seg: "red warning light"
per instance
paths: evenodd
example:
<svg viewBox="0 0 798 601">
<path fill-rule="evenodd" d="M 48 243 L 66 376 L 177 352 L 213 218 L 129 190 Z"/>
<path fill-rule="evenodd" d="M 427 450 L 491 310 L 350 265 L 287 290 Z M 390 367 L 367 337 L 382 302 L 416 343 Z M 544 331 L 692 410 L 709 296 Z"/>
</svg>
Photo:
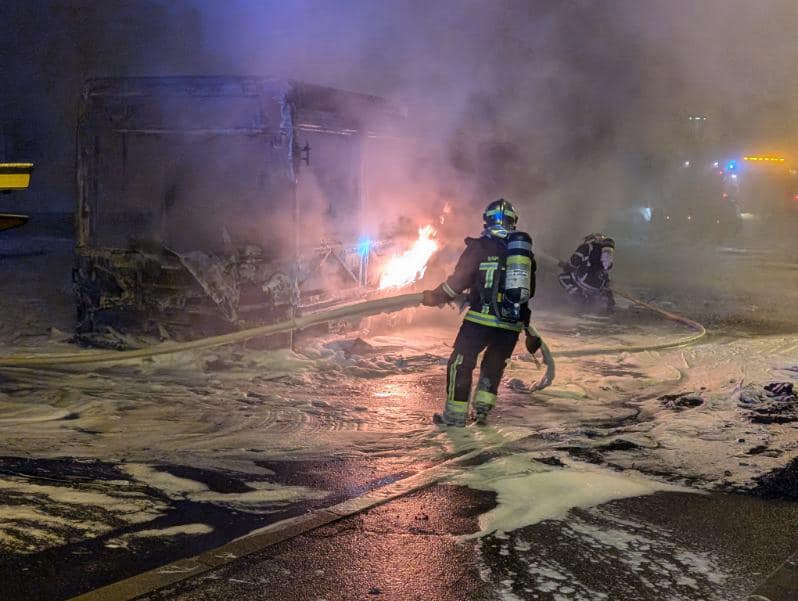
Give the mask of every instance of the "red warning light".
<svg viewBox="0 0 798 601">
<path fill-rule="evenodd" d="M 724 192 L 722 195 L 722 196 L 724 199 L 729 197 L 729 194 Z M 798 197 L 798 196 L 796 197 L 797 199 Z"/>
</svg>

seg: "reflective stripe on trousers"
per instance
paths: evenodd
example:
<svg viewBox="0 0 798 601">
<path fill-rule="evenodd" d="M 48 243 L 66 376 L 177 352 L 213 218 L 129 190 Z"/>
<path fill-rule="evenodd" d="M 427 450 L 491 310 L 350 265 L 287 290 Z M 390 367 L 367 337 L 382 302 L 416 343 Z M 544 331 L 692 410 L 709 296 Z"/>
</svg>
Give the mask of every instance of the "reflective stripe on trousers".
<svg viewBox="0 0 798 601">
<path fill-rule="evenodd" d="M 520 332 L 482 325 L 466 320 L 462 324 L 454 345 L 454 349 L 447 366 L 447 408 L 451 405 L 453 412 L 466 412 L 471 391 L 473 373 L 479 354 L 485 350 L 481 363 L 479 389 L 474 398 L 475 404 L 479 400 L 491 405 L 495 404 L 495 397 L 508 359 L 514 350 Z"/>
</svg>

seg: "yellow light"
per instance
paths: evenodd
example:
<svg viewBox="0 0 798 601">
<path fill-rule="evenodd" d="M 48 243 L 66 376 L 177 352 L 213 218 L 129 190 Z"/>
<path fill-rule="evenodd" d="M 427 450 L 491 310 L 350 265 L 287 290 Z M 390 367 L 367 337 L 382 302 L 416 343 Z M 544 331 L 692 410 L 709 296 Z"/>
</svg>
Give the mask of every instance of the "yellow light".
<svg viewBox="0 0 798 601">
<path fill-rule="evenodd" d="M 742 158 L 746 161 L 751 161 L 780 162 L 785 162 L 786 159 L 784 157 L 770 156 L 745 156 Z"/>
<path fill-rule="evenodd" d="M 29 187 L 31 174 L 34 165 L 30 163 L 0 163 L 0 190 L 21 190 Z"/>
</svg>

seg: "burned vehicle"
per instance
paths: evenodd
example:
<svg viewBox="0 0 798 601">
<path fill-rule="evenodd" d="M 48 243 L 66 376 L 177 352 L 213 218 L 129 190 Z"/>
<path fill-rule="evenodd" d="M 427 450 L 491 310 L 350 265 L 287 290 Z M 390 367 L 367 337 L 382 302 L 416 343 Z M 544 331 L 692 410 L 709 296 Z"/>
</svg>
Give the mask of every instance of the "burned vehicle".
<svg viewBox="0 0 798 601">
<path fill-rule="evenodd" d="M 86 338 L 109 330 L 188 338 L 270 322 L 356 297 L 374 282 L 368 260 L 376 245 L 360 243 L 361 219 L 369 177 L 365 157 L 393 138 L 402 127 L 403 111 L 380 98 L 285 80 L 233 77 L 158 77 L 90 80 L 84 87 L 77 136 L 78 196 L 76 257 L 73 278 L 77 301 L 77 334 Z"/>
</svg>

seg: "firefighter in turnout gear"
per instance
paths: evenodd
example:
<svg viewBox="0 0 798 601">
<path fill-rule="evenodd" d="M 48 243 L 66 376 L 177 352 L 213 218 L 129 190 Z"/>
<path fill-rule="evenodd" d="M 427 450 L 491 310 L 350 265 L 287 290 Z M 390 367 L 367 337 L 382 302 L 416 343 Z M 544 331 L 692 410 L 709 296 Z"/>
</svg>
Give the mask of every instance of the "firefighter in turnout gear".
<svg viewBox="0 0 798 601">
<path fill-rule="evenodd" d="M 582 243 L 574 252 L 568 262 L 559 264 L 563 270 L 559 277 L 560 283 L 579 310 L 594 311 L 601 313 L 611 313 L 615 305 L 614 296 L 610 288 L 609 271 L 613 267 L 614 259 L 615 241 L 602 233 L 595 233 L 587 236 Z"/>
<path fill-rule="evenodd" d="M 517 213 L 509 201 L 499 199 L 489 204 L 483 215 L 485 228 L 479 238 L 465 238 L 466 248 L 460 257 L 452 275 L 436 289 L 423 291 L 423 305 L 440 306 L 453 300 L 461 293 L 468 290 L 468 310 L 454 344 L 454 348 L 447 367 L 446 401 L 443 413 L 433 416 L 437 424 L 465 427 L 467 421 L 472 383 L 472 373 L 480 353 L 484 351 L 473 406 L 476 422 L 483 425 L 495 403 L 500 380 L 522 330 L 526 330 L 526 348 L 532 354 L 541 347 L 541 339 L 529 330 L 530 312 L 527 302 L 534 295 L 536 265 L 532 249 L 532 241 L 528 234 L 516 231 Z"/>
</svg>

